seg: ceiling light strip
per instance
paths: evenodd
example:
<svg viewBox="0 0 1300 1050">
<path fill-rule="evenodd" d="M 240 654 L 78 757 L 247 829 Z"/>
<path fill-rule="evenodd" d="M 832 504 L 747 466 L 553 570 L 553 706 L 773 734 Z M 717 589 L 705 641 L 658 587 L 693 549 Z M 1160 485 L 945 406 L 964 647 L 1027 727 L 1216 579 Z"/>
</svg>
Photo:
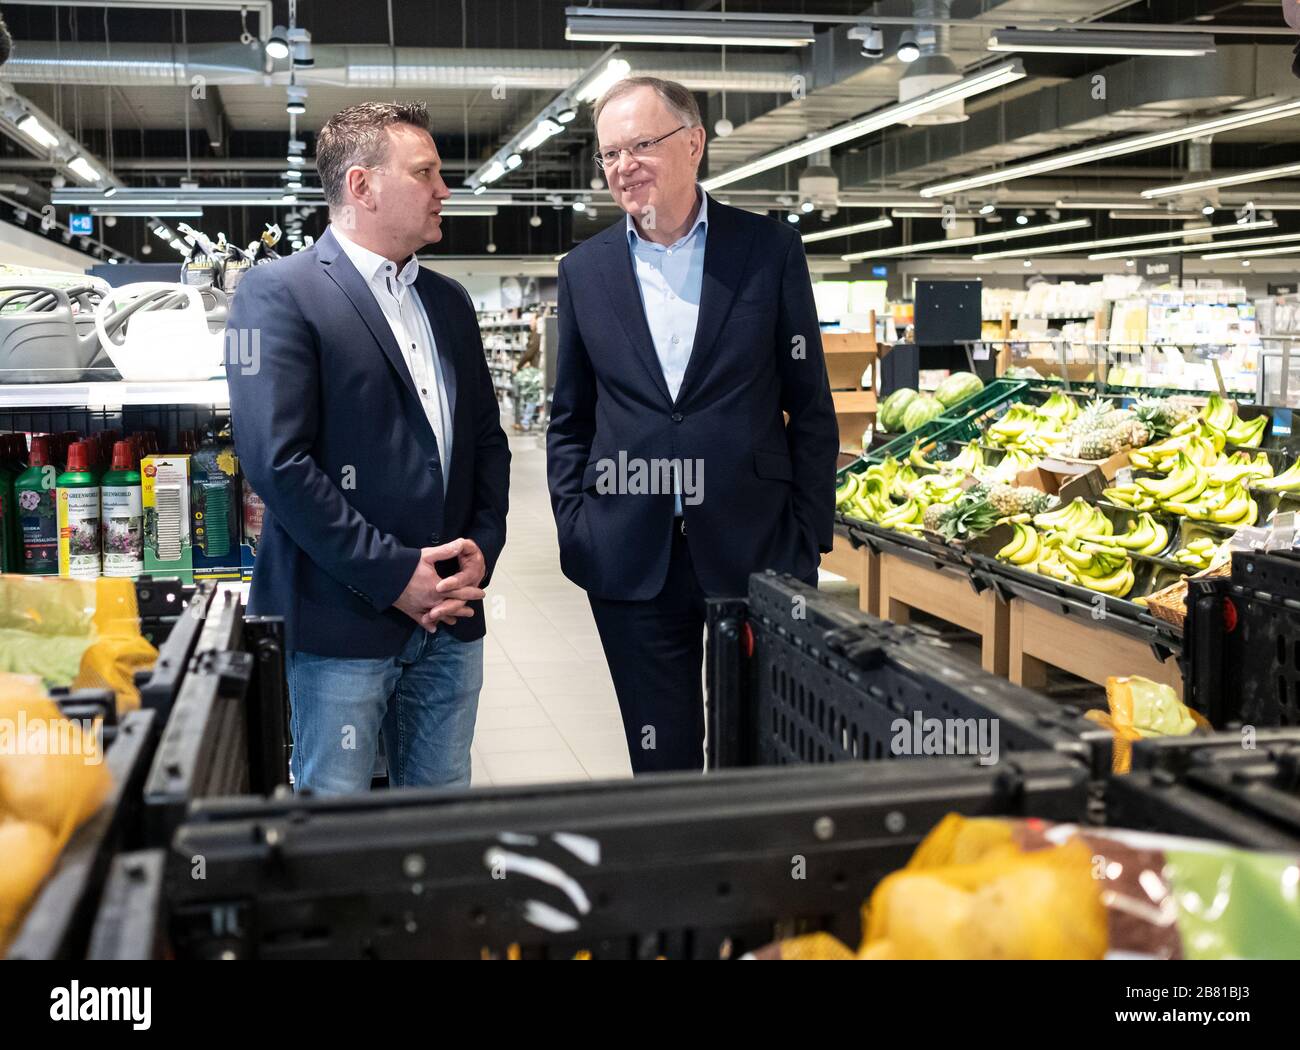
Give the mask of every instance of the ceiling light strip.
<svg viewBox="0 0 1300 1050">
<path fill-rule="evenodd" d="M 1216 52 L 1214 38 L 1211 34 L 1163 33 L 1138 33 L 1122 36 L 1109 32 L 1085 29 L 1052 31 L 1019 29 L 995 30 L 987 40 L 987 50 L 995 52 L 1155 56 L 1194 57 Z"/>
<path fill-rule="evenodd" d="M 855 261 L 863 259 L 894 256 L 1000 240 L 1018 239 L 1049 233 L 1091 227 L 1091 220 L 1079 219 L 1033 227 L 1020 227 L 990 233 L 903 245 L 869 251 L 841 255 L 842 261 Z"/>
<path fill-rule="evenodd" d="M 1293 175 L 1300 174 L 1300 162 L 1258 170 L 1157 187 L 1142 191 L 1141 196 L 1148 199 L 1191 193 L 1212 188 L 1267 181 Z"/>
<path fill-rule="evenodd" d="M 1300 233 L 1271 236 L 1246 238 L 1240 240 L 1221 242 L 1216 245 L 1199 244 L 1179 246 L 1172 246 L 1153 249 L 1145 249 L 1135 252 L 1115 251 L 1089 254 L 1088 259 L 1093 260 L 1169 254 L 1203 251 L 1208 247 L 1223 249 L 1231 249 L 1242 246 L 1300 240 Z"/>
<path fill-rule="evenodd" d="M 1194 123 L 1178 129 L 1135 136 L 975 175 L 934 184 L 919 190 L 921 197 L 944 196 L 988 185 L 1003 183 L 1063 168 L 1143 151 L 1178 142 L 1281 119 L 1300 114 L 1300 98 Z"/>
<path fill-rule="evenodd" d="M 923 114 L 932 112 L 952 103 L 1017 81 L 1026 76 L 1020 60 L 1012 59 L 976 73 L 911 100 L 883 108 L 767 154 L 701 181 L 703 189 L 710 191 L 782 165 L 859 138 Z"/>
<path fill-rule="evenodd" d="M 1277 228 L 1274 220 L 1260 220 L 1249 224 L 1216 226 L 1204 225 L 1193 228 L 1044 246 L 1037 246 L 1022 249 L 975 254 L 971 257 L 977 261 L 982 261 L 1030 255 L 1045 255 L 1059 252 L 1137 243 L 1146 243 L 1164 240 L 1176 240 L 1191 237 L 1211 236 L 1221 233 L 1238 233 L 1254 229 L 1264 229 Z"/>
<path fill-rule="evenodd" d="M 891 228 L 893 224 L 890 218 L 882 218 L 876 220 L 825 230 L 803 235 L 801 239 L 803 243 L 812 243 L 869 231 Z"/>
</svg>

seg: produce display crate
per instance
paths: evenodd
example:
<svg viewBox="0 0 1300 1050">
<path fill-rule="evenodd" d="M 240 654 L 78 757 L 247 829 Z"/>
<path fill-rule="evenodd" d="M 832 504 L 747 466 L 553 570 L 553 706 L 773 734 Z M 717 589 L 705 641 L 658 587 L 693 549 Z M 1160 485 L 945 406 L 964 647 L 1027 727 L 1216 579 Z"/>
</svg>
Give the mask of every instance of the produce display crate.
<svg viewBox="0 0 1300 1050">
<path fill-rule="evenodd" d="M 1183 664 L 1192 687 L 1188 702 L 1206 715 L 1215 727 L 1242 724 L 1263 727 L 1300 726 L 1300 560 L 1292 554 L 1233 552 L 1231 577 L 1189 579 Z"/>
<path fill-rule="evenodd" d="M 978 416 L 1005 403 L 1008 406 L 1021 399 L 1030 386 L 1030 380 L 1000 378 L 991 381 L 979 392 L 948 407 L 940 419 L 955 423 L 959 423 Z"/>
<path fill-rule="evenodd" d="M 823 929 L 856 946 L 862 903 L 882 877 L 901 866 L 934 824 L 946 814 L 1030 816 L 1077 823 L 1089 812 L 1088 770 L 1069 756 L 1043 751 L 1021 754 L 993 768 L 957 759 L 720 771 L 709 776 L 668 774 L 625 781 L 443 791 L 415 789 L 332 798 L 290 797 L 198 803 L 166 852 L 161 878 L 148 856 L 134 854 L 116 868 L 93 940 L 96 959 L 136 958 L 149 949 L 179 959 L 520 958 L 736 958 L 781 936 Z M 547 861 L 565 880 L 534 877 L 528 861 Z M 205 879 L 191 878 L 194 855 L 206 858 Z M 803 878 L 791 878 L 793 857 L 803 858 Z"/>
<path fill-rule="evenodd" d="M 1300 852 L 1300 728 L 1262 729 L 1244 740 L 1242 732 L 1225 732 L 1204 736 L 1152 738 L 1134 743 L 1131 773 L 1109 778 L 1104 791 L 1109 825 L 1217 840 L 1252 849 Z"/>
<path fill-rule="evenodd" d="M 252 792 L 265 795 L 288 782 L 289 741 L 282 624 L 278 619 L 245 617 L 238 595 L 204 583 L 197 591 L 161 651 L 154 672 L 141 688 L 142 703 L 167 719 L 144 787 L 146 844 L 155 845 L 167 841 L 192 799 Z"/>
<path fill-rule="evenodd" d="M 142 710 L 125 713 L 117 722 L 103 726 L 104 762 L 113 785 L 97 812 L 74 833 L 62 851 L 55 868 L 32 903 L 7 952 L 7 959 L 54 959 L 79 957 L 84 953 L 98 906 L 99 897 L 112 857 L 119 849 L 132 847 L 138 826 L 141 792 L 156 741 L 155 712 Z M 65 709 L 70 718 L 76 713 Z"/>
<path fill-rule="evenodd" d="M 751 576 L 748 599 L 711 601 L 709 608 L 708 682 L 710 695 L 708 744 L 710 768 L 887 759 L 895 757 L 894 735 L 896 719 L 972 719 L 983 726 L 996 719 L 1002 758 L 1027 751 L 1056 750 L 1088 755 L 1087 739 L 1098 735 L 1093 725 L 1047 699 L 972 667 L 931 631 L 892 624 L 849 609 L 788 577 L 769 574 Z M 945 735 L 945 748 L 958 743 Z"/>
</svg>

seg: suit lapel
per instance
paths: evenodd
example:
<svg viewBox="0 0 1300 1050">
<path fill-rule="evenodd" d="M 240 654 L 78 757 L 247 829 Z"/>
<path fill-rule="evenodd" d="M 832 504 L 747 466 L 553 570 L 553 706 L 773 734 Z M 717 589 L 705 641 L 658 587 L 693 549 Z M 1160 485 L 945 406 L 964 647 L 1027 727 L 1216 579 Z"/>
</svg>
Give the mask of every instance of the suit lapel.
<svg viewBox="0 0 1300 1050">
<path fill-rule="evenodd" d="M 645 309 L 640 293 L 627 240 L 626 227 L 621 223 L 609 228 L 602 249 L 604 256 L 600 268 L 613 312 L 622 326 L 629 342 L 665 402 L 672 402 L 645 316 Z"/>
<path fill-rule="evenodd" d="M 420 402 L 409 369 L 388 323 L 378 305 L 371 290 L 341 248 L 331 231 L 327 230 L 317 246 L 319 259 L 330 278 L 348 297 L 410 396 L 411 401 L 406 407 L 415 409 L 414 415 L 424 424 L 417 427 L 417 434 L 436 450 L 436 442 Z"/>
<path fill-rule="evenodd" d="M 694 342 L 676 402 L 682 404 L 712 357 L 710 353 L 745 276 L 752 235 L 749 225 L 739 230 L 732 220 L 732 210 L 710 198 L 701 296 Z"/>
</svg>

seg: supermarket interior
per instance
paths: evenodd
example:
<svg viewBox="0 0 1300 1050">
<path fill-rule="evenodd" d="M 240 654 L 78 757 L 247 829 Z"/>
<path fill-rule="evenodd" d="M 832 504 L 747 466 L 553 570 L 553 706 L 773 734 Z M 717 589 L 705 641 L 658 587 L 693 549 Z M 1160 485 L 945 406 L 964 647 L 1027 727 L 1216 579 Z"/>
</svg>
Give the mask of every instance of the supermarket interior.
<svg viewBox="0 0 1300 1050">
<path fill-rule="evenodd" d="M 746 0 L 570 6 L 559 0 L 351 3 L 334 0 L 20 0 L 0 3 L 0 953 L 13 960 L 314 959 L 1300 959 L 1300 8 L 1294 0 Z"/>
</svg>

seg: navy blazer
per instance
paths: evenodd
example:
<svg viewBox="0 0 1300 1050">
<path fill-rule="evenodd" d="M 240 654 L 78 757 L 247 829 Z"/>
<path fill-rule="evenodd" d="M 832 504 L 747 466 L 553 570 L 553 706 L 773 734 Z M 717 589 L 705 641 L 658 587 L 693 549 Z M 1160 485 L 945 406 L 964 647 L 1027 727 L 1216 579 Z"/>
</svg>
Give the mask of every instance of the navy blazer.
<svg viewBox="0 0 1300 1050">
<path fill-rule="evenodd" d="M 658 595 L 666 579 L 672 540 L 673 498 L 670 491 L 640 493 L 632 464 L 674 458 L 702 467 L 701 502 L 684 504 L 687 538 L 697 579 L 710 596 L 744 595 L 749 574 L 770 568 L 806 579 L 815 575 L 820 553 L 831 549 L 838 436 L 809 273 L 799 235 L 786 225 L 710 200 L 703 280 L 695 340 L 677 399 L 671 400 L 651 337 L 632 263 L 624 219 L 576 247 L 562 261 L 559 272 L 559 328 L 557 374 L 547 439 L 549 481 L 564 574 L 597 598 L 641 601 Z"/>
<path fill-rule="evenodd" d="M 284 616 L 289 649 L 343 657 L 391 657 L 400 653 L 418 624 L 392 607 L 415 571 L 421 548 L 468 536 L 484 551 L 489 577 L 505 541 L 510 456 L 472 302 L 460 284 L 422 267 L 414 283 L 433 330 L 452 408 L 453 448 L 446 495 L 437 445 L 400 349 L 371 291 L 329 230 L 312 248 L 249 271 L 238 286 L 229 321 L 227 367 L 235 444 L 244 473 L 266 506 L 250 598 L 250 613 Z M 475 616 L 437 628 L 468 642 L 485 634 L 482 603 L 474 603 Z M 455 570 L 455 560 L 438 565 L 443 576 Z M 234 353 L 237 337 L 245 353 Z"/>
</svg>

